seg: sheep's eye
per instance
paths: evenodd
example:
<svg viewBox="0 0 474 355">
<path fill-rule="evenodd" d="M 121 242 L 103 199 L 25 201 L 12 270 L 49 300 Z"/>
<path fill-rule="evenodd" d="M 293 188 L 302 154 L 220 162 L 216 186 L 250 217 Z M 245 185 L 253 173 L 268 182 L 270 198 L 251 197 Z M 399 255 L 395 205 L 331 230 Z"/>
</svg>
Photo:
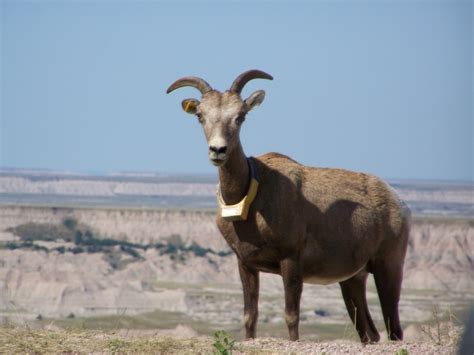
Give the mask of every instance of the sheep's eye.
<svg viewBox="0 0 474 355">
<path fill-rule="evenodd" d="M 195 115 L 198 119 L 198 120 L 201 124 L 204 120 L 201 113 L 196 113 Z"/>
</svg>

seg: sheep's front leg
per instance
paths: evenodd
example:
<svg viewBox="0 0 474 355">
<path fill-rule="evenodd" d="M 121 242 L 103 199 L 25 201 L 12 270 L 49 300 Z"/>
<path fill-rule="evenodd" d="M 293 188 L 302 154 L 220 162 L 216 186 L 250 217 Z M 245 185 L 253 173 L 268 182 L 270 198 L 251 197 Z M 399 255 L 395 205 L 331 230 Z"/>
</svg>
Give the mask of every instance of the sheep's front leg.
<svg viewBox="0 0 474 355">
<path fill-rule="evenodd" d="M 282 261 L 280 265 L 281 269 L 281 274 L 283 279 L 285 295 L 285 319 L 288 327 L 290 340 L 294 341 L 299 339 L 299 333 L 298 329 L 299 323 L 300 301 L 303 287 L 303 281 L 299 258 L 295 257 L 296 258 L 288 258 Z"/>
<path fill-rule="evenodd" d="M 248 339 L 256 337 L 256 327 L 258 315 L 259 282 L 259 273 L 257 270 L 247 267 L 239 259 L 239 272 L 243 288 L 244 304 L 244 321 L 246 332 L 246 338 Z"/>
</svg>

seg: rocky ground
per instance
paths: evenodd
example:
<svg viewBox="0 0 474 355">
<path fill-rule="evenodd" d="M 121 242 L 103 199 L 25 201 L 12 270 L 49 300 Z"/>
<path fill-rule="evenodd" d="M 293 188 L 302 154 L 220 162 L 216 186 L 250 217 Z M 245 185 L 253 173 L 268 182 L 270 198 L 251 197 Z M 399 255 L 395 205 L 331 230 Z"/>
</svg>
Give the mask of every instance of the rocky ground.
<svg viewBox="0 0 474 355">
<path fill-rule="evenodd" d="M 269 337 L 258 338 L 253 340 L 233 342 L 231 338 L 226 341 L 222 338 L 198 336 L 186 332 L 186 327 L 177 328 L 168 332 L 158 331 L 138 334 L 132 331 L 118 330 L 113 332 L 81 331 L 69 331 L 46 329 L 34 330 L 27 328 L 9 327 L 0 329 L 0 353 L 7 353 L 148 353 L 177 354 L 196 353 L 209 354 L 216 350 L 214 344 L 235 354 L 384 354 L 455 354 L 457 350 L 457 339 L 444 340 L 440 343 L 431 341 L 417 342 L 410 341 L 396 342 L 384 342 L 376 344 L 363 345 L 356 341 L 338 340 L 327 342 L 315 342 L 302 340 L 294 342 L 279 338 Z"/>
<path fill-rule="evenodd" d="M 398 354 L 454 354 L 456 351 L 456 345 L 443 345 L 426 342 L 390 342 L 379 344 L 373 344 L 365 345 L 355 342 L 340 341 L 324 342 L 320 343 L 303 341 L 291 342 L 282 339 L 266 338 L 262 338 L 254 340 L 240 343 L 241 349 L 241 353 L 260 352 L 264 353 L 287 354 Z"/>
</svg>

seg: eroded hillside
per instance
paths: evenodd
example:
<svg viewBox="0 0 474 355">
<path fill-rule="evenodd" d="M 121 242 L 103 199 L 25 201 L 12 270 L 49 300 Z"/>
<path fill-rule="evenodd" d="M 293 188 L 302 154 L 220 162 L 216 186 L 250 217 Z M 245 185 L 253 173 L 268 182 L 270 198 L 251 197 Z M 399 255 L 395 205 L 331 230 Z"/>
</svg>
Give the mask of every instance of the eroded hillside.
<svg viewBox="0 0 474 355">
<path fill-rule="evenodd" d="M 210 328 L 235 326 L 241 323 L 242 303 L 236 261 L 216 229 L 214 211 L 182 210 L 65 208 L 6 206 L 0 208 L 0 225 L 2 244 L 0 251 L 0 305 L 4 318 L 33 319 L 38 316 L 65 319 L 89 317 L 115 316 L 121 312 L 130 315 L 161 311 L 157 319 L 173 319 L 175 323 L 194 324 L 204 332 Z M 401 317 L 406 322 L 429 321 L 434 304 L 452 310 L 466 308 L 471 301 L 474 288 L 474 221 L 465 219 L 414 218 L 405 267 L 404 289 L 401 302 Z M 309 329 L 316 324 L 323 324 L 329 328 L 346 325 L 348 320 L 338 285 L 327 286 L 305 285 L 302 303 L 302 327 Z M 283 295 L 280 277 L 265 274 L 262 279 L 261 313 L 260 319 L 270 334 L 284 324 L 282 311 Z M 374 318 L 380 321 L 381 317 L 374 285 L 369 288 L 368 296 Z"/>
</svg>

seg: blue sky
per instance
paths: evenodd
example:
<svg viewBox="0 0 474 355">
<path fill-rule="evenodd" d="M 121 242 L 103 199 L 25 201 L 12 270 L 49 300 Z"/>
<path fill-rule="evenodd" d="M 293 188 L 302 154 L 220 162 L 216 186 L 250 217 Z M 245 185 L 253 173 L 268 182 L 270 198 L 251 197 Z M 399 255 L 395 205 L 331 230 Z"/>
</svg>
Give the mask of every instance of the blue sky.
<svg viewBox="0 0 474 355">
<path fill-rule="evenodd" d="M 1 5 L 1 130 L 0 167 L 42 168 L 89 172 L 142 171 L 208 173 L 216 171 L 207 161 L 207 147 L 199 122 L 181 111 L 180 102 L 185 97 L 199 97 L 197 90 L 189 88 L 166 95 L 164 90 L 175 80 L 184 75 L 202 76 L 216 89 L 225 90 L 242 70 L 257 68 L 272 74 L 275 81 L 254 80 L 243 90 L 243 97 L 258 89 L 266 90 L 266 101 L 249 115 L 240 135 L 247 155 L 257 155 L 270 151 L 282 152 L 307 165 L 343 168 L 368 172 L 387 178 L 471 180 L 473 176 L 472 0 L 420 1 L 241 1 L 228 3 L 213 1 L 41 1 L 1 0 Z"/>
</svg>

